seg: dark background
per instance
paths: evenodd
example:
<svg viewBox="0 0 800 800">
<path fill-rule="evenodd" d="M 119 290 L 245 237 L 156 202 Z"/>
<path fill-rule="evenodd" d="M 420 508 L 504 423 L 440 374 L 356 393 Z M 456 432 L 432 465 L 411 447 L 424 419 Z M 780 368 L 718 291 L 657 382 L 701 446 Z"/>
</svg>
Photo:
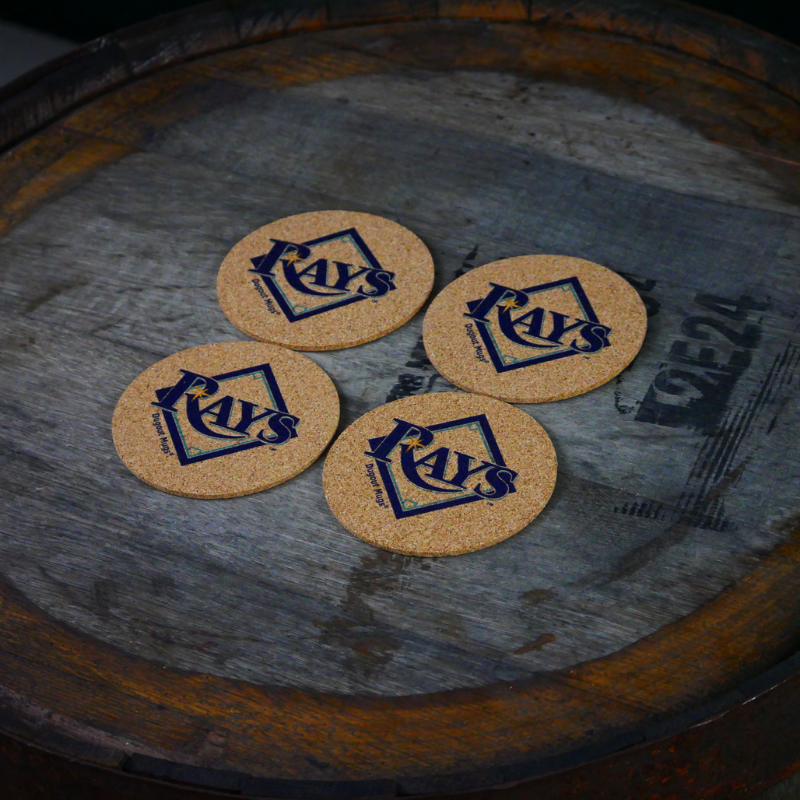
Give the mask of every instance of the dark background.
<svg viewBox="0 0 800 800">
<path fill-rule="evenodd" d="M 130 0 L 119 2 L 112 0 L 0 0 L 0 19 L 28 26 L 35 29 L 80 42 L 87 41 L 125 26 L 196 4 L 190 0 Z M 800 0 L 702 0 L 695 4 L 739 19 L 800 45 Z"/>
</svg>

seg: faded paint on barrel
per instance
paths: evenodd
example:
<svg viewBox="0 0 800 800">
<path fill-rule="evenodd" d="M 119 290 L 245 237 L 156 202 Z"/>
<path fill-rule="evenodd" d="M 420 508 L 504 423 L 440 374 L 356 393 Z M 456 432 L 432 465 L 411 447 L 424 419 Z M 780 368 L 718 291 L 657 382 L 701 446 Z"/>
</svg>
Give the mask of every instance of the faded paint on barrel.
<svg viewBox="0 0 800 800">
<path fill-rule="evenodd" d="M 581 88 L 537 80 L 534 71 L 549 72 L 540 52 L 521 74 L 431 71 L 477 28 L 453 25 L 362 29 L 226 54 L 126 89 L 134 108 L 103 100 L 65 120 L 39 171 L 17 172 L 20 187 L 7 206 L 10 231 L 0 246 L 7 273 L 6 353 L 15 453 L 8 483 L 17 523 L 2 547 L 15 585 L 56 619 L 115 647 L 83 643 L 101 667 L 92 680 L 112 681 L 135 664 L 129 700 L 112 713 L 93 695 L 94 720 L 105 729 L 129 724 L 142 745 L 170 751 L 196 736 L 174 702 L 201 690 L 195 679 L 169 669 L 159 673 L 124 654 L 213 675 L 326 692 L 420 696 L 417 701 L 306 700 L 304 745 L 324 766 L 309 768 L 304 754 L 287 754 L 268 774 L 290 777 L 433 775 L 462 766 L 510 764 L 524 753 L 566 750 L 596 725 L 607 735 L 707 697 L 789 651 L 797 635 L 793 544 L 766 555 L 794 530 L 796 461 L 773 441 L 796 435 L 795 370 L 797 214 L 786 184 L 744 154 L 711 143 L 650 109 Z M 419 232 L 435 252 L 440 285 L 476 265 L 533 248 L 582 255 L 628 273 L 651 309 L 651 334 L 641 356 L 619 382 L 572 401 L 529 409 L 552 434 L 563 457 L 560 489 L 550 511 L 515 542 L 459 560 L 422 561 L 388 556 L 352 540 L 329 519 L 317 491 L 318 467 L 277 492 L 216 507 L 156 496 L 131 481 L 103 442 L 103 411 L 138 370 L 176 348 L 236 335 L 216 308 L 212 278 L 231 241 L 270 218 L 335 202 L 390 215 Z M 356 350 L 314 356 L 337 379 L 348 419 L 403 394 L 448 388 L 423 359 L 417 320 L 387 338 Z M 207 678 L 201 716 L 212 724 L 216 764 L 258 771 L 262 747 L 282 739 L 242 740 L 265 709 L 283 719 L 268 692 Z M 66 668 L 50 689 L 6 671 L 24 692 L 80 717 L 81 692 L 61 692 L 75 644 L 55 626 L 47 631 Z M 421 753 L 399 735 L 408 723 L 432 742 L 492 706 L 496 712 L 445 751 Z M 9 594 L 7 641 L 22 643 L 28 611 Z M 394 722 L 391 753 L 365 743 L 378 719 Z M 327 741 L 322 731 L 337 719 L 367 739 Z M 791 120 L 790 103 L 772 95 L 753 115 L 777 113 Z M 283 70 L 287 53 L 312 50 L 309 69 Z M 487 29 L 497 44 L 540 36 Z M 736 90 L 730 75 L 716 75 L 703 91 Z M 205 734 L 179 758 L 202 761 Z M 475 686 L 475 699 L 427 693 Z M 161 694 L 170 723 L 164 727 L 150 704 Z M 734 580 L 745 576 L 737 591 L 701 606 Z M 733 126 L 732 143 L 744 146 L 748 133 Z M 553 668 L 570 669 L 545 680 L 532 675 Z M 302 524 L 281 524 L 287 507 Z"/>
</svg>

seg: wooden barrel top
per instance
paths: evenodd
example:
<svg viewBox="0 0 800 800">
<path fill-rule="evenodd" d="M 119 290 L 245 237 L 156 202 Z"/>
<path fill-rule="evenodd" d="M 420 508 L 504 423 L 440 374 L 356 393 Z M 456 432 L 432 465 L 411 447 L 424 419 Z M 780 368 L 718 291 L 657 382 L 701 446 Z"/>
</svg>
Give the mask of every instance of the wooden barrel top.
<svg viewBox="0 0 800 800">
<path fill-rule="evenodd" d="M 0 99 L 0 261 L 2 265 L 3 529 L 0 543 L 0 756 L 29 765 L 16 779 L 31 782 L 52 769 L 96 788 L 135 777 L 136 797 L 194 797 L 188 787 L 272 797 L 368 797 L 500 789 L 508 797 L 535 784 L 544 796 L 597 797 L 579 769 L 608 770 L 636 797 L 740 780 L 744 762 L 708 734 L 718 777 L 692 773 L 693 725 L 725 710 L 729 725 L 776 738 L 770 775 L 736 787 L 753 791 L 798 763 L 785 744 L 786 713 L 800 704 L 797 688 L 741 705 L 776 684 L 794 688 L 800 627 L 799 431 L 800 51 L 756 31 L 679 4 L 397 0 L 309 3 L 212 3 L 93 43 L 13 84 Z M 434 254 L 437 290 L 477 265 L 526 253 L 561 253 L 597 261 L 627 276 L 648 305 L 649 329 L 642 353 L 617 380 L 578 398 L 524 408 L 549 431 L 559 454 L 558 485 L 547 510 L 523 532 L 488 550 L 452 558 L 410 558 L 377 550 L 344 531 L 327 508 L 321 489 L 321 461 L 292 481 L 255 496 L 202 502 L 162 494 L 138 481 L 115 456 L 109 423 L 120 392 L 146 367 L 181 348 L 244 337 L 223 316 L 214 294 L 217 269 L 231 246 L 255 228 L 291 213 L 342 207 L 390 217 L 419 234 Z M 423 311 L 398 331 L 365 346 L 310 355 L 334 378 L 343 404 L 342 427 L 384 402 L 411 394 L 456 390 L 432 369 L 420 340 Z M 650 747 L 666 735 L 674 750 Z"/>
</svg>

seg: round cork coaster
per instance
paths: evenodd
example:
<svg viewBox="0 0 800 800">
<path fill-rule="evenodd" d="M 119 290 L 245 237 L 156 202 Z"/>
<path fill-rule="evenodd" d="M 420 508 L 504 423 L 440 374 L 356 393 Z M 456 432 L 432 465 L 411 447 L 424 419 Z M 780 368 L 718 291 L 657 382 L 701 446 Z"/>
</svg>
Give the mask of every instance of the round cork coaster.
<svg viewBox="0 0 800 800">
<path fill-rule="evenodd" d="M 203 345 L 174 354 L 143 371 L 123 393 L 114 412 L 112 428 L 114 442 L 121 459 L 133 473 L 147 483 L 166 492 L 192 498 L 226 498 L 257 492 L 285 481 L 301 472 L 318 458 L 334 434 L 339 420 L 339 395 L 327 374 L 307 357 L 274 345 L 252 342 L 228 342 Z"/>
<path fill-rule="evenodd" d="M 348 347 L 371 341 L 398 328 L 415 314 L 432 290 L 434 271 L 430 252 L 415 234 L 395 222 L 371 214 L 342 211 L 324 211 L 301 214 L 276 221 L 253 232 L 238 243 L 224 259 L 217 280 L 219 303 L 230 321 L 250 337 L 301 350 L 319 351 Z"/>
<path fill-rule="evenodd" d="M 511 402 L 527 403 L 553 401 L 578 395 L 602 385 L 620 373 L 633 359 L 643 344 L 646 328 L 646 310 L 639 296 L 630 284 L 609 269 L 582 259 L 550 255 L 535 255 L 504 259 L 473 270 L 447 286 L 432 302 L 423 324 L 424 346 L 433 365 L 456 386 Z"/>
<path fill-rule="evenodd" d="M 377 408 L 356 421 L 336 440 L 325 461 L 322 486 L 332 512 L 349 531 L 377 547 L 403 554 L 419 556 L 444 556 L 471 552 L 493 545 L 517 533 L 541 512 L 555 488 L 557 465 L 555 450 L 545 430 L 524 411 L 488 397 L 458 392 L 446 392 L 404 398 Z"/>
</svg>

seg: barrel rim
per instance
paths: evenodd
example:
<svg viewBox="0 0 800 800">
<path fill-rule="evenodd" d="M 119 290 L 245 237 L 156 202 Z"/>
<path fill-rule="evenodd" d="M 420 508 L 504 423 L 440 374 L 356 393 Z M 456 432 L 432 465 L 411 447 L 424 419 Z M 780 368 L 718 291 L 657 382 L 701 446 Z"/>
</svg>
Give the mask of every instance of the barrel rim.
<svg viewBox="0 0 800 800">
<path fill-rule="evenodd" d="M 644 44 L 677 50 L 684 55 L 716 63 L 800 101 L 800 48 L 728 18 L 678 2 L 657 3 L 652 0 L 611 4 L 593 0 L 576 7 L 561 1 L 558 9 L 535 0 L 525 4 L 495 3 L 501 8 L 494 16 L 480 0 L 398 3 L 385 0 L 369 5 L 369 16 L 352 17 L 354 3 L 343 0 L 295 2 L 288 0 L 243 2 L 213 2 L 164 16 L 97 40 L 22 76 L 0 92 L 0 152 L 7 150 L 86 102 L 169 67 L 218 52 L 307 31 L 380 23 L 480 18 L 488 22 L 512 22 L 566 27 L 627 37 Z M 720 724 L 728 714 L 755 699 L 788 686 L 800 670 L 800 655 L 795 655 L 709 704 L 694 709 L 657 726 L 667 739 L 642 734 L 646 741 L 634 749 L 646 749 L 655 741 L 671 741 L 690 726 Z M 513 783 L 533 781 L 550 774 L 566 772 L 595 759 L 612 760 L 621 750 L 636 745 L 627 735 L 587 748 L 569 752 L 569 765 L 543 758 L 521 766 Z M 506 767 L 500 776 L 484 769 L 487 780 L 469 789 L 510 784 L 504 777 L 515 772 Z M 267 21 L 243 34 L 245 20 L 266 13 Z M 164 760 L 164 775 L 179 775 L 186 765 Z M 175 41 L 158 36 L 179 29 L 184 47 L 165 47 Z M 127 772 L 145 778 L 146 762 L 122 768 Z M 683 37 L 664 24 L 665 8 L 678 17 L 669 21 Z M 757 57 L 736 58 L 740 47 Z M 52 88 L 59 87 L 60 95 L 46 99 Z M 333 781 L 342 787 L 359 782 Z M 519 5 L 526 5 L 525 15 L 519 13 Z M 316 781 L 293 781 L 304 786 Z"/>
<path fill-rule="evenodd" d="M 639 737 L 620 736 L 602 744 L 576 750 L 560 757 L 524 762 L 493 775 L 487 770 L 485 783 L 464 788 L 461 773 L 441 776 L 443 791 L 433 790 L 411 795 L 402 791 L 401 778 L 396 781 L 341 780 L 328 782 L 296 780 L 253 779 L 247 773 L 203 767 L 189 767 L 178 762 L 155 758 L 122 757 L 115 768 L 93 762 L 80 755 L 69 755 L 0 728 L 0 765 L 9 752 L 16 755 L 14 762 L 31 754 L 55 762 L 56 768 L 69 766 L 72 775 L 76 769 L 96 789 L 102 786 L 116 793 L 121 787 L 118 782 L 150 785 L 154 796 L 172 800 L 172 791 L 184 789 L 192 794 L 176 796 L 174 800 L 184 800 L 188 797 L 226 798 L 233 795 L 209 787 L 240 781 L 247 781 L 248 793 L 235 793 L 241 797 L 304 800 L 332 797 L 344 800 L 376 800 L 380 798 L 413 797 L 417 800 L 452 798 L 483 800 L 486 791 L 514 793 L 541 785 L 542 781 L 569 777 L 577 785 L 589 782 L 581 773 L 624 773 L 623 782 L 630 786 L 632 773 L 648 769 L 651 753 L 675 753 L 674 760 L 696 758 L 714 753 L 698 753 L 698 733 L 702 745 L 728 739 L 747 742 L 751 726 L 766 727 L 787 705 L 800 703 L 800 651 L 731 691 L 690 711 L 645 728 Z M 796 760 L 777 777 L 765 769 L 754 787 L 759 791 L 788 776 L 800 767 L 800 760 Z M 736 789 L 743 786 L 736 768 L 723 770 L 716 762 L 716 783 L 724 781 Z M 325 789 L 334 785 L 333 792 L 323 793 Z"/>
<path fill-rule="evenodd" d="M 490 22 L 515 22 L 551 27 L 560 26 L 629 38 L 640 43 L 675 50 L 687 56 L 717 64 L 800 101 L 800 47 L 726 15 L 698 8 L 680 0 L 589 0 L 576 4 L 563 0 L 553 3 L 542 0 L 375 0 L 364 10 L 358 0 L 213 0 L 124 28 L 85 44 L 26 73 L 0 89 L 0 154 L 88 101 L 165 68 L 218 52 L 308 31 L 394 22 L 472 19 Z"/>
</svg>

